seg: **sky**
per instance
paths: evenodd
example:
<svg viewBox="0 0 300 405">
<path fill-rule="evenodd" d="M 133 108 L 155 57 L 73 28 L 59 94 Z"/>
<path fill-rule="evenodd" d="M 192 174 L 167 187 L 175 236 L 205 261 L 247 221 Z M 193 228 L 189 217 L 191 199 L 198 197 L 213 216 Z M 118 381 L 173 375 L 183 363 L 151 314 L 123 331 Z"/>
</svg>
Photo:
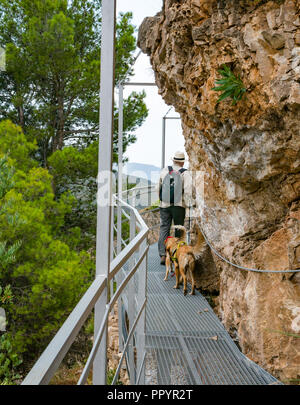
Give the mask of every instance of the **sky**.
<svg viewBox="0 0 300 405">
<path fill-rule="evenodd" d="M 168 111 L 171 107 L 164 103 L 163 99 L 158 93 L 158 89 L 155 85 L 154 87 L 145 87 L 146 95 L 145 101 L 149 110 L 149 114 L 147 119 L 142 126 L 135 133 L 137 137 L 137 142 L 128 147 L 125 156 L 128 157 L 130 162 L 149 164 L 161 167 L 162 133 L 162 118 Z M 117 0 L 117 13 L 131 11 L 133 15 L 132 23 L 138 28 L 145 17 L 153 16 L 162 9 L 162 0 L 151 0 L 146 1 L 136 0 Z M 184 140 L 181 127 L 181 119 L 176 120 L 166 120 L 166 165 L 171 164 L 171 158 L 177 150 L 184 151 Z M 135 73 L 130 82 L 155 82 L 154 73 L 150 64 L 150 58 L 146 55 L 142 53 L 137 60 L 134 67 Z M 142 87 L 130 86 L 125 88 L 124 95 L 126 97 L 133 91 L 142 91 Z M 171 117 L 179 116 L 173 108 L 167 115 Z M 140 51 L 138 47 L 137 53 Z"/>
</svg>

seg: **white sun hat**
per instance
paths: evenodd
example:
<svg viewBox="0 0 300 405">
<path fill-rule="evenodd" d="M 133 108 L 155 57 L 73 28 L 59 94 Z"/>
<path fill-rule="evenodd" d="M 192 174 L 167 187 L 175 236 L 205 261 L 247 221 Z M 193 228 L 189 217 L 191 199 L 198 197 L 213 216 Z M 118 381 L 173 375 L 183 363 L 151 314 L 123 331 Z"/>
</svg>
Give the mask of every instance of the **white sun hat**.
<svg viewBox="0 0 300 405">
<path fill-rule="evenodd" d="M 176 152 L 175 153 L 173 159 L 174 162 L 184 162 L 185 160 L 185 154 L 183 152 L 179 151 L 178 151 Z"/>
</svg>

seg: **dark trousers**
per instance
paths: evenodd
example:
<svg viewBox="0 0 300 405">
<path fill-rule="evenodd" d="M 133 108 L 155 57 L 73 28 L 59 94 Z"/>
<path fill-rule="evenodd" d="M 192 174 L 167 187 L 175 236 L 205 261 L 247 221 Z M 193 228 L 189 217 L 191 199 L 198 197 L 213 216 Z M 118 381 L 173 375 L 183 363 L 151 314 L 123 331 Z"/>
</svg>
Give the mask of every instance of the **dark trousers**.
<svg viewBox="0 0 300 405">
<path fill-rule="evenodd" d="M 158 244 L 159 256 L 165 256 L 165 247 L 164 242 L 166 238 L 170 235 L 170 230 L 173 219 L 175 225 L 184 225 L 185 215 L 185 208 L 178 206 L 171 206 L 166 208 L 160 208 L 160 234 Z M 181 234 L 181 230 L 175 230 L 175 237 L 179 237 Z"/>
</svg>

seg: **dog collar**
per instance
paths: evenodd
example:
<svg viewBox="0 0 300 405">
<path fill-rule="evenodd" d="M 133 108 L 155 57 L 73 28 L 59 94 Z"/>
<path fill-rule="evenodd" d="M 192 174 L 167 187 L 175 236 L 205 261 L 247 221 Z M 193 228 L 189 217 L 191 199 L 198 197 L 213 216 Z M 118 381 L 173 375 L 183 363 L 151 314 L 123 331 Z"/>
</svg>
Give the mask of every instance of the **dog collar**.
<svg viewBox="0 0 300 405">
<path fill-rule="evenodd" d="M 177 262 L 178 261 L 177 258 L 177 251 L 179 248 L 180 247 L 187 244 L 185 243 L 187 242 L 182 241 L 180 242 L 179 242 L 176 248 L 172 253 L 173 255 L 171 258 L 171 259 L 173 262 Z"/>
<path fill-rule="evenodd" d="M 176 251 L 179 247 L 186 245 L 186 242 L 182 241 L 178 243 Z"/>
<path fill-rule="evenodd" d="M 175 238 L 171 236 L 169 236 L 165 239 L 164 243 L 166 243 L 169 238 Z"/>
</svg>

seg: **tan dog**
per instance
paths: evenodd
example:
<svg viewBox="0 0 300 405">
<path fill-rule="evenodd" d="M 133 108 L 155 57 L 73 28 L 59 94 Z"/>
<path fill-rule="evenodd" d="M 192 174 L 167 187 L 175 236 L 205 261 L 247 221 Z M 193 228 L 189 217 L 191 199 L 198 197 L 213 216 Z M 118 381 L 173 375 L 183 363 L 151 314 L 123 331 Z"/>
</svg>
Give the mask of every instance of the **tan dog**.
<svg viewBox="0 0 300 405">
<path fill-rule="evenodd" d="M 199 227 L 197 227 L 197 243 L 193 246 L 189 245 L 179 246 L 176 252 L 175 272 L 176 278 L 176 283 L 174 288 L 178 288 L 183 279 L 183 291 L 185 296 L 187 293 L 187 273 L 189 270 L 191 276 L 192 284 L 192 289 L 189 295 L 194 295 L 195 291 L 195 270 L 196 258 L 195 256 L 200 254 L 204 251 L 206 247 L 206 243 L 201 231 Z"/>
<path fill-rule="evenodd" d="M 173 258 L 176 251 L 177 247 L 180 242 L 185 242 L 186 238 L 186 230 L 184 226 L 176 225 L 171 228 L 173 229 L 179 229 L 183 232 L 182 233 L 180 237 L 176 237 L 170 236 L 165 240 L 166 256 L 166 271 L 164 281 L 166 281 L 170 272 L 172 269 Z"/>
</svg>

